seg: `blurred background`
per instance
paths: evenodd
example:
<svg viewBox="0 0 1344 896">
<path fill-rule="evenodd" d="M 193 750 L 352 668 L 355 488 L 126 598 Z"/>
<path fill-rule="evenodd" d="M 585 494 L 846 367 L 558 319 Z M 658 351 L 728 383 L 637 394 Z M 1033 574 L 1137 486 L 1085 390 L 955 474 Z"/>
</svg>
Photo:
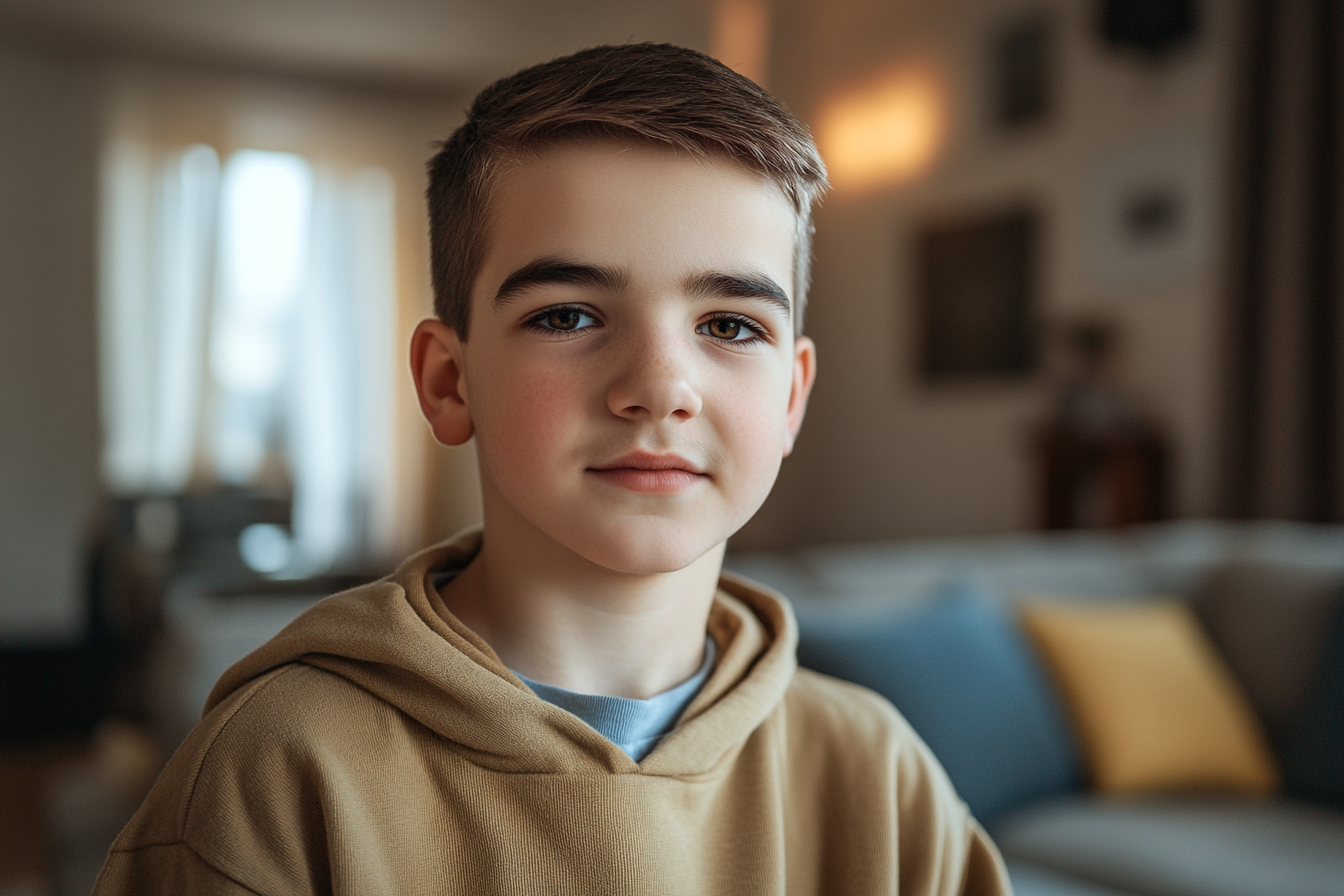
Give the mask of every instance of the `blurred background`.
<svg viewBox="0 0 1344 896">
<path fill-rule="evenodd" d="M 810 545 L 994 536 L 1025 530 L 1100 530 L 1172 519 L 1344 520 L 1344 316 L 1341 312 L 1338 31 L 1330 2 L 1102 0 L 625 0 L 0 0 L 0 738 L 0 895 L 79 892 L 105 851 L 108 822 L 82 824 L 100 804 L 114 834 L 221 669 L 324 593 L 386 573 L 404 555 L 474 522 L 479 514 L 473 451 L 434 446 L 417 410 L 404 356 L 411 328 L 430 312 L 422 167 L 480 87 L 522 66 L 598 43 L 657 39 L 701 48 L 768 87 L 812 126 L 835 185 L 817 215 L 816 264 L 806 328 L 820 346 L 820 374 L 806 428 L 764 510 L 733 540 L 733 551 L 784 555 Z"/>
</svg>

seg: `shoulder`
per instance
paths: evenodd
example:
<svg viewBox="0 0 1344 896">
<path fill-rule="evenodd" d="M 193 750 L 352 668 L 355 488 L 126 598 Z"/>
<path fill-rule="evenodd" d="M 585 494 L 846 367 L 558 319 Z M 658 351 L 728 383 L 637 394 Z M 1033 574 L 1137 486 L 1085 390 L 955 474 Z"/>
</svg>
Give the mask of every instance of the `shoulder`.
<svg viewBox="0 0 1344 896">
<path fill-rule="evenodd" d="M 395 747 L 390 741 L 407 736 L 408 720 L 398 708 L 340 675 L 302 662 L 293 662 L 266 673 L 223 701 L 201 724 L 213 733 L 199 748 L 184 821 L 186 833 L 209 829 L 219 813 L 245 807 L 253 822 L 278 821 L 285 812 L 303 812 L 306 805 L 320 798 L 314 789 L 323 787 L 326 780 L 347 777 L 342 771 L 365 766 L 371 755 L 385 755 Z M 263 807 L 252 792 L 257 780 L 268 780 L 277 792 Z"/>
<path fill-rule="evenodd" d="M 785 707 L 791 717 L 815 731 L 824 731 L 850 738 L 858 737 L 865 740 L 899 742 L 916 737 L 907 722 L 887 699 L 868 688 L 799 667 L 785 696 Z"/>
<path fill-rule="evenodd" d="M 366 718 L 396 711 L 389 704 L 340 675 L 299 661 L 285 664 L 255 679 L 224 700 L 203 720 L 202 725 L 210 725 L 213 719 L 216 732 L 208 751 L 215 755 L 240 746 L 252 750 L 258 745 L 252 742 L 260 738 L 272 744 L 293 744 Z"/>
<path fill-rule="evenodd" d="M 192 840 L 192 832 L 224 821 L 240 822 L 260 805 L 254 791 L 258 778 L 296 798 L 283 780 L 309 778 L 321 754 L 360 731 L 378 727 L 379 717 L 395 709 L 337 675 L 295 661 L 255 677 L 218 704 L 181 743 L 139 812 L 118 840 L 118 848 Z M 269 799 L 270 811 L 284 804 L 284 799 Z"/>
<path fill-rule="evenodd" d="M 272 669 L 235 690 L 204 716 L 179 747 L 158 780 L 149 800 L 162 800 L 171 795 L 179 801 L 178 834 L 194 806 L 199 791 L 243 762 L 253 766 L 286 754 L 301 752 L 321 740 L 322 731 L 347 730 L 351 724 L 391 707 L 341 677 L 298 661 Z"/>
<path fill-rule="evenodd" d="M 955 893 L 1006 894 L 1006 878 L 996 852 L 972 819 L 935 757 L 891 702 L 871 690 L 804 669 L 798 669 L 781 706 L 786 794 L 795 834 L 793 844 L 800 867 L 821 869 L 832 879 L 849 878 L 854 892 L 884 892 L 898 889 L 947 896 Z M 852 860 L 828 866 L 821 844 L 844 842 Z"/>
<path fill-rule="evenodd" d="M 857 786 L 879 785 L 882 781 L 893 788 L 937 791 L 953 805 L 961 804 L 939 762 L 899 711 L 884 697 L 867 688 L 806 669 L 798 669 L 782 704 L 788 751 L 794 762 L 829 769 L 828 777 L 841 776 Z"/>
<path fill-rule="evenodd" d="M 113 846 L 113 852 L 146 854 L 145 850 L 181 845 L 209 866 L 229 874 L 237 855 L 268 856 L 287 870 L 304 867 L 299 855 L 322 849 L 320 825 L 314 825 L 314 808 L 322 803 L 320 789 L 332 770 L 348 763 L 341 745 L 363 741 L 363 733 L 387 727 L 385 715 L 397 712 L 391 706 L 336 675 L 296 661 L 273 669 L 236 690 L 206 715 L 178 749 L 137 814 Z M 239 879 L 256 889 L 263 880 L 275 883 L 287 877 L 258 860 L 239 872 Z"/>
</svg>

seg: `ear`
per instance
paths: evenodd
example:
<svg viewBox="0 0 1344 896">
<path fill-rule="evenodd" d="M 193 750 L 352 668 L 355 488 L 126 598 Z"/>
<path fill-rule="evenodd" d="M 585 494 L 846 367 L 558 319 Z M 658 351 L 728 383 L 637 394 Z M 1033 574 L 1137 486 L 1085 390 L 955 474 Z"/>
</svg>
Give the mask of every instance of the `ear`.
<svg viewBox="0 0 1344 896">
<path fill-rule="evenodd" d="M 792 380 L 786 419 L 787 426 L 784 450 L 784 456 L 788 456 L 792 451 L 804 418 L 808 399 L 814 383 L 816 374 L 816 347 L 812 340 L 805 336 L 800 336 L 795 340 Z"/>
<path fill-rule="evenodd" d="M 436 319 L 427 319 L 418 325 L 412 337 L 410 354 L 412 372 L 421 409 L 437 441 L 448 446 L 462 445 L 473 435 L 473 426 L 468 406 L 465 371 L 463 363 L 463 345 L 455 330 Z"/>
</svg>

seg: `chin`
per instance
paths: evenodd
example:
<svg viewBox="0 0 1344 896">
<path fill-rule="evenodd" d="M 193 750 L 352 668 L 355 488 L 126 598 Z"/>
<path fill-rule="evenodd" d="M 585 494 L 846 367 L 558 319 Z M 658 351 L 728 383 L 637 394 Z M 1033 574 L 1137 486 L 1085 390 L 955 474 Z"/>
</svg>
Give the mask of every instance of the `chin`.
<svg viewBox="0 0 1344 896">
<path fill-rule="evenodd" d="M 680 571 L 697 562 L 725 539 L 716 540 L 701 533 L 679 531 L 681 527 L 661 525 L 642 525 L 635 523 L 611 530 L 591 533 L 588 537 L 565 539 L 571 549 L 592 563 L 617 572 L 635 575 L 655 575 Z"/>
</svg>

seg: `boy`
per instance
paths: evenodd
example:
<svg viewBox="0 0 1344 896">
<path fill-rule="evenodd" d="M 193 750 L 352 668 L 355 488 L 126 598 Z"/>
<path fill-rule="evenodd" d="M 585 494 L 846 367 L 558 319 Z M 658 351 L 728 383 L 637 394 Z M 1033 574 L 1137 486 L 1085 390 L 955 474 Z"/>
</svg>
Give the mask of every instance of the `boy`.
<svg viewBox="0 0 1344 896">
<path fill-rule="evenodd" d="M 324 601 L 225 674 L 210 697 L 205 718 L 172 760 L 143 808 L 114 846 L 97 892 L 484 894 L 1007 893 L 1002 864 L 933 759 L 889 704 L 861 689 L 794 668 L 795 623 L 781 598 L 719 571 L 726 541 L 761 505 L 799 429 L 816 367 L 813 344 L 800 334 L 813 201 L 824 187 L 824 170 L 803 124 L 753 84 L 699 53 L 660 44 L 597 48 L 526 70 L 489 87 L 430 165 L 430 210 L 437 320 L 422 322 L 412 339 L 412 367 L 423 411 L 440 443 L 478 442 L 485 528 L 414 556 L 389 578 Z"/>
</svg>

